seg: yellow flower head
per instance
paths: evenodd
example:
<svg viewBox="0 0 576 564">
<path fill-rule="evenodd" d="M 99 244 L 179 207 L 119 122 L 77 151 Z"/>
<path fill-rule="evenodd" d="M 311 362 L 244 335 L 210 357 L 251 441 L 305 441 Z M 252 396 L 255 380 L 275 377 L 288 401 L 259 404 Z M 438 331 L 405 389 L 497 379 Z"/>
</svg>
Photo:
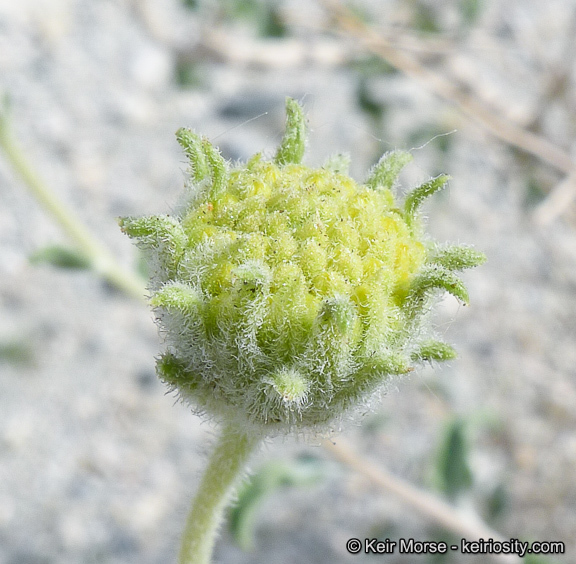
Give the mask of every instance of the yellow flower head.
<svg viewBox="0 0 576 564">
<path fill-rule="evenodd" d="M 399 172 L 411 159 L 409 152 L 386 153 L 362 185 L 347 176 L 344 158 L 336 158 L 318 170 L 301 164 L 305 143 L 305 120 L 300 105 L 288 98 L 286 134 L 272 162 L 256 154 L 246 165 L 230 169 L 215 147 L 192 131 L 181 128 L 176 135 L 190 162 L 190 194 L 178 216 L 163 215 L 121 219 L 121 228 L 147 252 L 152 271 L 151 302 L 167 337 L 167 349 L 157 364 L 159 376 L 201 411 L 269 433 L 325 424 L 360 402 L 394 374 L 407 373 L 416 362 L 454 358 L 454 349 L 442 342 L 422 338 L 422 324 L 438 289 L 448 291 L 466 304 L 469 296 L 454 271 L 480 264 L 484 256 L 467 247 L 439 246 L 424 239 L 418 209 L 424 199 L 443 187 L 449 177 L 440 176 L 418 187 L 399 203 L 391 190 Z"/>
</svg>

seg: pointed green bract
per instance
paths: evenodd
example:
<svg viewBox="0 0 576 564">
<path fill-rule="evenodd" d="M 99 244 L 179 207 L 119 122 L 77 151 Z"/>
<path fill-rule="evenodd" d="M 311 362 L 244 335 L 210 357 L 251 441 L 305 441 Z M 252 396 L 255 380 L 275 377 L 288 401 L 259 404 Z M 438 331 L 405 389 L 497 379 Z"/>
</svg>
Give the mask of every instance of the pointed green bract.
<svg viewBox="0 0 576 564">
<path fill-rule="evenodd" d="M 271 280 L 271 273 L 266 264 L 256 260 L 251 260 L 240 265 L 232 271 L 232 279 L 236 285 L 241 291 L 254 293 L 259 290 L 263 290 L 269 288 Z"/>
<path fill-rule="evenodd" d="M 367 361 L 367 365 L 374 374 L 380 374 L 394 375 L 405 374 L 413 370 L 413 368 L 408 358 L 406 357 L 404 352 L 398 351 L 388 351 L 384 352 L 374 352 Z"/>
<path fill-rule="evenodd" d="M 369 187 L 375 190 L 392 189 L 393 186 L 400 172 L 408 163 L 412 161 L 413 157 L 410 153 L 402 151 L 393 151 L 385 154 L 373 168 L 365 184 Z"/>
<path fill-rule="evenodd" d="M 333 325 L 342 335 L 349 335 L 353 332 L 357 319 L 356 310 L 350 300 L 346 297 L 337 296 L 329 299 L 324 302 L 319 316 L 321 321 Z"/>
<path fill-rule="evenodd" d="M 440 293 L 448 291 L 466 304 L 469 298 L 463 283 L 453 272 L 481 264 L 484 255 L 467 247 L 437 245 L 426 239 L 418 210 L 424 199 L 441 189 L 449 177 L 443 175 L 418 187 L 406 197 L 403 209 L 392 190 L 399 172 L 412 158 L 402 150 L 386 154 L 373 169 L 363 186 L 347 175 L 348 159 L 338 155 L 319 170 L 301 164 L 305 146 L 305 118 L 300 104 L 288 98 L 286 132 L 274 159 L 268 160 L 258 153 L 244 165 L 228 166 L 216 147 L 187 128 L 178 130 L 177 137 L 189 160 L 191 181 L 187 183 L 188 197 L 177 216 L 161 215 L 120 219 L 121 228 L 145 250 L 150 266 L 151 303 L 164 333 L 166 349 L 157 364 L 158 376 L 200 412 L 253 434 L 265 435 L 326 426 L 363 401 L 394 377 L 412 371 L 416 363 L 453 359 L 453 348 L 430 337 L 426 314 Z"/>
<path fill-rule="evenodd" d="M 180 128 L 176 133 L 177 140 L 184 150 L 189 162 L 189 173 L 192 179 L 196 182 L 200 182 L 209 175 L 210 171 L 205 152 L 202 143 L 202 138 L 191 130 L 186 128 Z"/>
<path fill-rule="evenodd" d="M 194 391 L 198 383 L 194 375 L 187 369 L 186 362 L 178 358 L 173 354 L 168 352 L 163 354 L 156 362 L 156 368 L 159 378 L 167 384 L 184 392 L 190 393 Z"/>
<path fill-rule="evenodd" d="M 176 270 L 186 245 L 186 236 L 181 224 L 176 217 L 164 215 L 153 215 L 155 216 L 132 217 L 119 218 L 119 224 L 123 232 L 135 240 L 137 245 L 144 251 L 153 269 L 156 278 L 154 288 L 156 288 L 176 275 Z"/>
<path fill-rule="evenodd" d="M 410 357 L 415 361 L 447 361 L 455 359 L 457 356 L 456 352 L 452 346 L 443 342 L 435 340 L 429 340 L 420 344 L 418 348 Z"/>
<path fill-rule="evenodd" d="M 467 305 L 469 301 L 468 293 L 461 279 L 450 271 L 441 266 L 433 265 L 424 267 L 420 273 L 415 277 L 411 285 L 407 300 L 414 306 L 420 305 L 431 291 L 437 289 L 441 289 L 453 295 Z"/>
<path fill-rule="evenodd" d="M 150 300 L 150 304 L 154 307 L 160 308 L 164 308 L 169 311 L 179 311 L 186 315 L 191 315 L 202 303 L 201 297 L 197 291 L 189 285 L 179 282 L 171 282 L 166 284 L 155 293 Z"/>
<path fill-rule="evenodd" d="M 410 225 L 412 225 L 415 219 L 415 215 L 424 200 L 443 188 L 450 178 L 448 175 L 441 175 L 422 184 L 407 195 L 404 206 L 404 215 L 406 222 Z"/>
<path fill-rule="evenodd" d="M 130 217 L 120 218 L 119 224 L 123 232 L 132 238 L 139 240 L 143 246 L 155 247 L 160 244 L 167 244 L 175 248 L 183 246 L 185 236 L 181 224 L 176 218 L 165 215 L 156 215 L 154 216 Z"/>
<path fill-rule="evenodd" d="M 227 170 L 226 163 L 220 153 L 207 139 L 202 139 L 202 147 L 209 170 L 209 174 L 212 180 L 212 184 L 210 192 L 210 198 L 216 198 L 225 190 L 227 178 Z"/>
<path fill-rule="evenodd" d="M 283 139 L 275 157 L 275 161 L 280 167 L 290 163 L 297 164 L 301 162 L 305 152 L 306 132 L 306 128 L 305 117 L 301 106 L 293 99 L 287 97 L 286 104 L 286 110 L 287 116 L 285 133 Z"/>
<path fill-rule="evenodd" d="M 283 368 L 267 377 L 264 381 L 271 385 L 276 395 L 284 402 L 289 405 L 297 406 L 301 406 L 305 403 L 309 389 L 309 383 L 303 375 L 296 370 L 292 369 Z"/>
<path fill-rule="evenodd" d="M 429 255 L 427 262 L 437 264 L 447 269 L 456 271 L 475 267 L 483 264 L 486 260 L 486 256 L 482 253 L 470 247 L 462 246 L 438 246 Z"/>
</svg>

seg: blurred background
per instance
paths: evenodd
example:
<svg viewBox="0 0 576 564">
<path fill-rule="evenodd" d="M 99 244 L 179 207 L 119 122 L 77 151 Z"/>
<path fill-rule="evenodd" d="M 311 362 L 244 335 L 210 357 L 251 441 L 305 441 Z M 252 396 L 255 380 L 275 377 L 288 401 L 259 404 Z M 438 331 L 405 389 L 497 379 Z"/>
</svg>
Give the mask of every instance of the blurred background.
<svg viewBox="0 0 576 564">
<path fill-rule="evenodd" d="M 426 204 L 430 232 L 439 240 L 473 244 L 489 256 L 485 266 L 465 274 L 472 305 L 464 309 L 451 297 L 444 298 L 435 319 L 438 330 L 460 353 L 451 364 L 421 369 L 393 383 L 375 411 L 344 425 L 338 436 L 352 443 L 360 455 L 484 520 L 505 538 L 566 542 L 566 555 L 531 562 L 575 562 L 576 546 L 576 5 L 570 0 L 396 0 L 340 2 L 308 0 L 0 0 L 0 92 L 4 97 L 3 115 L 32 168 L 127 269 L 139 269 L 137 252 L 115 223 L 119 215 L 169 212 L 181 193 L 186 164 L 173 134 L 180 125 L 208 135 L 229 161 L 243 160 L 260 150 L 271 156 L 283 133 L 285 96 L 303 101 L 310 129 L 307 163 L 318 166 L 333 153 L 350 153 L 352 175 L 360 181 L 382 153 L 395 148 L 413 150 L 414 161 L 402 174 L 401 191 L 444 171 L 454 176 L 448 189 Z M 78 260 L 73 243 L 28 189 L 4 152 L 0 152 L 0 558 L 2 564 L 174 562 L 185 515 L 216 431 L 166 393 L 153 372 L 160 341 L 149 308 L 106 283 Z M 328 455 L 314 438 L 270 440 L 251 464 L 256 478 L 245 488 L 215 551 L 217 563 L 435 563 L 488 562 L 488 557 L 346 554 L 345 541 L 351 537 L 450 539 L 454 537 Z"/>
</svg>

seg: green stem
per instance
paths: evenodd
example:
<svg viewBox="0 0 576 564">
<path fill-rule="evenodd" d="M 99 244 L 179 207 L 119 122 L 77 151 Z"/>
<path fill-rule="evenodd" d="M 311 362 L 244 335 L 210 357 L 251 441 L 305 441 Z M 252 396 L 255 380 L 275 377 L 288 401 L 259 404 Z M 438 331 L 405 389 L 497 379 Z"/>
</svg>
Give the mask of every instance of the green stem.
<svg viewBox="0 0 576 564">
<path fill-rule="evenodd" d="M 14 140 L 10 130 L 6 109 L 0 108 L 0 146 L 11 165 L 19 175 L 39 202 L 56 220 L 69 237 L 75 242 L 78 248 L 88 260 L 92 268 L 113 285 L 129 295 L 143 300 L 145 293 L 144 282 L 138 277 L 123 269 L 108 251 L 86 228 L 82 222 L 78 220 L 75 213 L 70 209 L 49 189 L 35 172 Z"/>
<path fill-rule="evenodd" d="M 255 449 L 260 439 L 241 432 L 236 426 L 228 425 L 223 428 L 222 434 L 210 460 L 189 513 L 182 541 L 179 557 L 179 564 L 209 564 L 217 531 L 227 504 L 241 475 L 249 456 Z"/>
</svg>

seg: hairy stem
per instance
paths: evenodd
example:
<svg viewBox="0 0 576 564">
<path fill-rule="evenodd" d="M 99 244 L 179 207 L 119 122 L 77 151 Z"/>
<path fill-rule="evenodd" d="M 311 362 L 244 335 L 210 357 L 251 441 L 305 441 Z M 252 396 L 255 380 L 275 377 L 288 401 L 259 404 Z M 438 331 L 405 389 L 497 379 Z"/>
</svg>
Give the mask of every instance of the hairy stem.
<svg viewBox="0 0 576 564">
<path fill-rule="evenodd" d="M 188 516 L 179 555 L 179 564 L 209 564 L 217 531 L 227 504 L 241 475 L 249 457 L 259 442 L 259 438 L 244 433 L 235 426 L 227 425 L 223 430 L 221 436 L 211 457 Z"/>
</svg>

